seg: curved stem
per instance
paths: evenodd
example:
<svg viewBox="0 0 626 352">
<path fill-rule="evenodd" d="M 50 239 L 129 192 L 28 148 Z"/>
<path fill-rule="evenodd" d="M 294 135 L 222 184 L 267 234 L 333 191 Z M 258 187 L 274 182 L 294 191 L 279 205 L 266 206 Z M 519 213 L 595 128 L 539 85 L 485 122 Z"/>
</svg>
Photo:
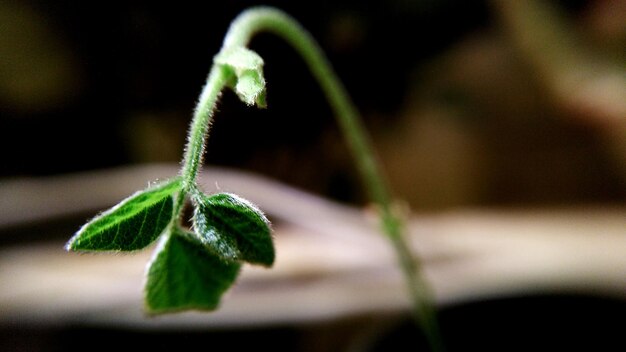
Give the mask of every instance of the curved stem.
<svg viewBox="0 0 626 352">
<path fill-rule="evenodd" d="M 259 32 L 270 32 L 287 41 L 301 56 L 320 85 L 325 96 L 335 113 L 343 133 L 354 156 L 369 195 L 375 203 L 382 207 L 382 212 L 388 212 L 390 197 L 375 162 L 372 149 L 367 138 L 367 134 L 359 118 L 358 113 L 341 83 L 337 78 L 330 65 L 316 42 L 308 32 L 296 21 L 281 11 L 271 8 L 261 7 L 251 9 L 244 12 L 233 21 L 223 43 L 223 49 L 240 46 L 246 46 L 253 36 Z"/>
<path fill-rule="evenodd" d="M 241 47 L 245 48 L 254 35 L 260 32 L 270 32 L 287 41 L 301 56 L 318 82 L 335 114 L 343 134 L 347 141 L 366 189 L 371 199 L 379 208 L 382 229 L 392 243 L 405 276 L 412 299 L 414 316 L 418 324 L 422 326 L 433 351 L 443 350 L 438 330 L 431 292 L 426 282 L 421 276 L 419 263 L 410 250 L 404 235 L 404 224 L 392 209 L 390 193 L 374 158 L 374 154 L 358 113 L 345 90 L 319 46 L 309 33 L 301 27 L 299 23 L 283 12 L 269 7 L 257 7 L 245 11 L 234 20 L 229 29 L 223 43 L 222 52 Z M 177 198 L 176 213 L 180 214 L 187 193 L 194 192 L 196 176 L 201 166 L 206 140 L 211 124 L 212 115 L 221 91 L 227 84 L 233 73 L 214 63 L 201 95 L 191 125 L 182 172 L 183 186 Z"/>
<path fill-rule="evenodd" d="M 432 295 L 429 287 L 421 275 L 419 263 L 411 252 L 404 236 L 404 224 L 392 209 L 390 193 L 374 158 L 374 153 L 358 113 L 345 90 L 319 46 L 309 33 L 288 15 L 276 9 L 265 7 L 259 7 L 245 11 L 233 21 L 225 38 L 222 50 L 239 46 L 244 47 L 257 32 L 270 32 L 284 39 L 299 53 L 320 85 L 337 118 L 343 134 L 355 159 L 361 177 L 372 201 L 379 207 L 383 230 L 392 243 L 397 254 L 400 265 L 405 275 L 413 301 L 414 317 L 424 330 L 432 349 L 436 351 L 443 350 L 435 313 Z"/>
<path fill-rule="evenodd" d="M 225 86 L 227 81 L 227 75 L 225 71 L 215 64 L 210 72 L 196 107 L 189 133 L 182 172 L 183 182 L 183 188 L 189 190 L 192 186 L 202 162 L 202 158 L 204 151 L 206 137 L 209 131 L 214 110 L 221 92 Z"/>
<path fill-rule="evenodd" d="M 196 177 L 201 166 L 205 147 L 206 139 L 212 124 L 213 113 L 220 95 L 226 84 L 228 79 L 228 73 L 217 65 L 213 65 L 198 101 L 193 117 L 189 132 L 183 165 L 181 172 L 183 186 L 177 197 L 177 202 L 175 208 L 175 214 L 180 214 L 184 203 L 186 194 L 194 190 Z"/>
</svg>

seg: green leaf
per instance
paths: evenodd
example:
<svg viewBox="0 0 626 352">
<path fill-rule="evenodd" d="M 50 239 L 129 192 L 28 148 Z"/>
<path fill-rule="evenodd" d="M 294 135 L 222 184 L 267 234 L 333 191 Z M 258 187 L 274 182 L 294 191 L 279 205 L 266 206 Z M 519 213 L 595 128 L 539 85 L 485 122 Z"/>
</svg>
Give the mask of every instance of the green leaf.
<svg viewBox="0 0 626 352">
<path fill-rule="evenodd" d="M 174 194 L 181 189 L 181 181 L 179 177 L 167 182 L 136 193 L 112 208 L 97 216 L 82 227 L 70 240 L 66 246 L 67 250 L 94 251 L 129 251 L 141 249 L 149 245 L 156 240 L 166 227 L 173 217 Z"/>
<path fill-rule="evenodd" d="M 191 309 L 204 310 L 213 310 L 218 307 L 221 296 L 233 283 L 238 275 L 241 263 L 227 263 L 211 252 L 191 234 L 176 228 L 173 233 L 166 235 L 160 244 L 153 259 L 149 265 L 145 290 L 145 302 L 147 310 L 152 313 L 164 313 Z"/>
<path fill-rule="evenodd" d="M 194 218 L 194 227 L 198 236 L 205 245 L 226 260 L 235 261 L 246 261 L 253 264 L 260 264 L 266 266 L 272 266 L 275 256 L 269 221 L 257 207 L 248 201 L 232 194 L 222 193 L 209 196 L 199 193 L 193 198 L 196 203 Z"/>
<path fill-rule="evenodd" d="M 215 56 L 214 61 L 216 64 L 220 65 L 233 73 L 235 77 L 235 81 L 230 83 L 229 87 L 234 90 L 242 101 L 248 105 L 256 105 L 261 108 L 266 108 L 265 96 L 266 92 L 265 87 L 265 81 L 263 73 L 263 60 L 258 54 L 251 50 L 244 47 L 234 47 L 222 51 Z"/>
</svg>

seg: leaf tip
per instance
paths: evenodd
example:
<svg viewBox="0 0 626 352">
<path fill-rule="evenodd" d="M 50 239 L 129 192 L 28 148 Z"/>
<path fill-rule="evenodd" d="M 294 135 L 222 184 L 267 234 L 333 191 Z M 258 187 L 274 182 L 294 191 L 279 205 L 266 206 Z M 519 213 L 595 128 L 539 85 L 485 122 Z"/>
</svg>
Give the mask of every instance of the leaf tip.
<svg viewBox="0 0 626 352">
<path fill-rule="evenodd" d="M 73 246 L 74 243 L 73 238 L 69 240 L 64 246 L 65 251 L 73 251 L 75 250 Z"/>
<path fill-rule="evenodd" d="M 67 242 L 63 248 L 67 251 L 78 251 L 86 248 L 82 248 L 81 245 L 82 241 L 80 239 L 84 225 L 83 228 L 75 233 Z"/>
</svg>

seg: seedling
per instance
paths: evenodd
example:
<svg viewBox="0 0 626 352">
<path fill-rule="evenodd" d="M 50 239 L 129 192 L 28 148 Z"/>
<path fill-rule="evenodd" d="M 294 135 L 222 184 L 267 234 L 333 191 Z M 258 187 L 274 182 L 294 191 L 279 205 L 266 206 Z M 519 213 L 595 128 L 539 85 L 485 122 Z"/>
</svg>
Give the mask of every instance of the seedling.
<svg viewBox="0 0 626 352">
<path fill-rule="evenodd" d="M 281 11 L 266 7 L 257 7 L 245 11 L 232 22 L 221 49 L 216 56 L 194 114 L 189 134 L 183 166 L 179 176 L 154 185 L 136 193 L 109 210 L 99 215 L 82 227 L 67 244 L 67 250 L 84 251 L 133 251 L 143 249 L 161 237 L 148 268 L 145 289 L 145 307 L 149 313 L 162 313 L 192 309 L 199 310 L 212 310 L 218 307 L 222 294 L 234 283 L 243 262 L 269 267 L 273 264 L 275 255 L 269 222 L 262 212 L 251 203 L 233 194 L 224 193 L 209 195 L 203 193 L 196 181 L 213 115 L 218 98 L 224 88 L 231 88 L 245 104 L 265 108 L 265 92 L 262 57 L 245 47 L 256 33 L 268 31 L 286 40 L 302 57 L 321 87 L 333 110 L 355 160 L 364 184 L 380 215 L 382 231 L 393 245 L 406 278 L 413 303 L 414 316 L 425 332 L 434 351 L 441 347 L 430 292 L 426 283 L 420 276 L 418 263 L 405 243 L 403 222 L 392 207 L 391 198 L 379 170 L 358 113 L 315 40 L 293 19 Z M 182 211 L 188 199 L 193 207 L 192 230 L 182 226 Z"/>
</svg>

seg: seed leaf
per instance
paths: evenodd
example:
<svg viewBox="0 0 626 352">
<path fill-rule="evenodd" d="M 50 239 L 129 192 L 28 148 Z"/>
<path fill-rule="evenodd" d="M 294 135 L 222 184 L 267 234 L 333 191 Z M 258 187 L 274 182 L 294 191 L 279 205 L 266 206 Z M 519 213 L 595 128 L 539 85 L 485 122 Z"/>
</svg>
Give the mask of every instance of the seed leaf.
<svg viewBox="0 0 626 352">
<path fill-rule="evenodd" d="M 235 76 L 235 80 L 229 84 L 229 87 L 234 90 L 241 100 L 248 105 L 256 105 L 261 108 L 266 108 L 265 95 L 265 81 L 263 73 L 263 59 L 255 52 L 244 47 L 235 47 L 229 49 L 223 50 L 215 56 L 214 62 L 232 72 Z"/>
<path fill-rule="evenodd" d="M 181 187 L 181 182 L 178 177 L 165 183 L 137 192 L 117 205 L 97 216 L 82 227 L 70 240 L 66 246 L 67 250 L 84 251 L 131 251 L 141 249 L 149 245 L 156 240 L 173 217 L 173 201 L 174 195 Z"/>
<path fill-rule="evenodd" d="M 230 193 L 221 193 L 208 196 L 201 193 L 193 197 L 196 204 L 194 216 L 194 226 L 198 236 L 207 247 L 223 258 L 230 261 L 245 261 L 270 267 L 274 263 L 275 255 L 269 221 L 257 207 L 248 201 Z"/>
<path fill-rule="evenodd" d="M 221 296 L 233 283 L 238 275 L 241 263 L 227 263 L 211 252 L 192 234 L 176 228 L 172 233 L 163 238 L 147 271 L 147 281 L 144 289 L 146 309 L 151 313 L 158 314 L 192 309 L 201 310 L 213 310 L 218 307 Z"/>
</svg>

